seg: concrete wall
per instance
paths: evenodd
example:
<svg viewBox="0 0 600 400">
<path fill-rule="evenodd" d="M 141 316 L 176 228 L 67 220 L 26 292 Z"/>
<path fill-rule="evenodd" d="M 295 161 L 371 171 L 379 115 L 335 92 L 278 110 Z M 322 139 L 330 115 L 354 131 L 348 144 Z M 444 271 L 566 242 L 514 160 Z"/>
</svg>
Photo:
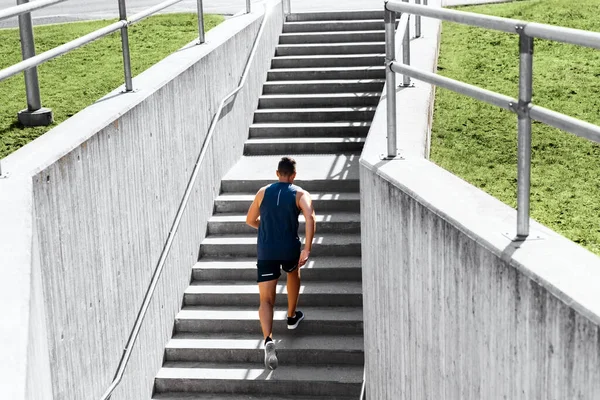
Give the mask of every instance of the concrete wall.
<svg viewBox="0 0 600 400">
<path fill-rule="evenodd" d="M 0 179 L 0 307 L 1 311 L 0 338 L 0 392 L 5 399 L 49 399 L 52 395 L 48 349 L 48 342 L 46 334 L 43 294 L 41 287 L 41 271 L 37 239 L 35 232 L 36 224 L 33 203 L 31 179 L 14 176 L 9 179 Z"/>
<path fill-rule="evenodd" d="M 516 228 L 516 211 L 471 185 L 426 160 L 433 89 L 417 81 L 414 88 L 398 90 L 398 110 L 399 147 L 404 150 L 405 160 L 383 161 L 379 157 L 386 149 L 385 111 L 387 99 L 383 98 L 377 112 L 362 155 L 360 169 L 365 345 L 368 398 L 380 400 L 417 399 L 447 400 L 482 399 L 599 399 L 600 393 L 600 258 L 547 228 L 531 220 L 532 239 L 520 244 L 511 240 Z M 439 24 L 424 18 L 424 39 L 413 40 L 413 66 L 434 71 Z"/>
<path fill-rule="evenodd" d="M 40 276 L 36 275 L 32 257 L 11 261 L 10 267 L 30 277 L 26 294 L 46 307 L 32 307 L 30 321 L 23 320 L 12 335 L 28 341 L 17 351 L 8 348 L 15 339 L 2 343 L 2 353 L 12 354 L 14 360 L 30 359 L 22 371 L 0 377 L 3 389 L 13 377 L 22 380 L 25 394 L 9 398 L 91 399 L 100 397 L 110 383 L 179 206 L 211 121 L 222 98 L 237 86 L 263 18 L 263 7 L 257 5 L 253 14 L 233 17 L 208 33 L 205 46 L 191 45 L 174 54 L 135 79 L 135 94 L 121 94 L 118 90 L 4 160 L 3 169 L 11 172 L 11 181 L 29 188 L 28 212 L 1 201 L 0 210 L 13 210 L 27 220 L 35 213 L 37 227 L 32 223 L 20 230 L 25 234 L 0 244 L 4 267 L 4 250 L 27 243 L 39 257 Z M 220 179 L 240 156 L 282 26 L 281 2 L 269 2 L 267 24 L 245 88 L 227 105 L 225 116 L 220 120 L 187 208 L 123 382 L 113 399 L 148 399 L 151 395 L 154 376 L 162 364 L 164 347 L 171 335 L 174 321 L 206 231 L 206 223 L 213 211 L 213 201 L 220 188 Z M 16 304 L 25 304 L 24 295 L 10 291 L 12 298 L 6 303 L 0 303 L 3 312 Z M 44 396 L 32 389 L 51 382 L 52 391 Z M 45 359 L 52 374 L 32 374 L 43 370 Z M 9 275 L 2 267 L 0 275 Z"/>
</svg>

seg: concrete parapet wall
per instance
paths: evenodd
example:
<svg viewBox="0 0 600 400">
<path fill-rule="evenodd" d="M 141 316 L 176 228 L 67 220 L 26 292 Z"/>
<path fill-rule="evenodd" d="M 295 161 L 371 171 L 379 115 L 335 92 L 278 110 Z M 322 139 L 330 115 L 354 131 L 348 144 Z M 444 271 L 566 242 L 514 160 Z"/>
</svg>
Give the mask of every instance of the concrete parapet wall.
<svg viewBox="0 0 600 400">
<path fill-rule="evenodd" d="M 2 310 L 30 304 L 29 296 L 46 307 L 31 307 L 14 331 L 0 333 L 10 339 L 1 342 L 1 353 L 22 361 L 23 369 L 0 376 L 0 387 L 18 379 L 23 381 L 22 394 L 10 398 L 94 399 L 100 397 L 111 381 L 162 250 L 211 122 L 222 98 L 237 86 L 264 16 L 262 7 L 257 6 L 253 14 L 233 17 L 209 32 L 204 46 L 190 45 L 169 57 L 134 79 L 135 93 L 125 94 L 116 91 L 4 160 L 3 169 L 11 173 L 11 178 L 0 183 L 2 191 L 11 180 L 21 191 L 28 186 L 30 206 L 26 212 L 1 196 L 0 209 L 9 214 L 13 211 L 35 223 L 8 226 L 1 234 L 7 241 L 0 244 L 2 263 L 0 282 L 7 282 L 3 277 L 18 270 L 31 281 L 22 284 L 30 290 L 6 292 L 10 302 L 0 304 Z M 154 376 L 162 364 L 164 347 L 172 333 L 174 318 L 180 308 L 184 290 L 189 284 L 192 267 L 196 261 L 222 177 L 240 156 L 283 23 L 281 2 L 269 2 L 265 31 L 244 89 L 227 104 L 208 151 L 126 374 L 113 399 L 147 399 L 151 396 Z M 4 251 L 12 246 L 30 250 L 25 257 L 9 259 L 10 270 L 4 270 Z M 41 290 L 35 290 L 34 257 L 39 260 Z M 31 393 L 31 388 L 38 388 L 51 385 L 50 394 Z M 24 343 L 15 348 L 16 339 Z"/>
<path fill-rule="evenodd" d="M 366 164 L 361 167 L 361 194 L 364 306 L 368 399 L 600 399 L 600 301 L 597 294 L 600 281 L 600 258 L 541 225 L 532 222 L 533 231 L 544 239 L 528 241 L 519 246 L 503 235 L 514 230 L 516 211 L 424 159 L 408 159 L 392 165 L 373 167 Z"/>
<path fill-rule="evenodd" d="M 398 91 L 399 147 L 404 150 L 405 160 L 381 161 L 379 155 L 386 152 L 385 96 L 379 106 L 362 155 L 360 169 L 364 315 L 367 398 L 380 400 L 417 399 L 475 400 L 482 399 L 599 399 L 600 392 L 600 258 L 542 225 L 531 220 L 532 239 L 521 243 L 511 241 L 516 225 L 516 211 L 457 177 L 426 160 L 433 89 L 417 81 L 415 87 Z M 434 22 L 423 19 L 424 38 L 413 40 L 413 66 L 434 71 L 439 27 Z"/>
</svg>

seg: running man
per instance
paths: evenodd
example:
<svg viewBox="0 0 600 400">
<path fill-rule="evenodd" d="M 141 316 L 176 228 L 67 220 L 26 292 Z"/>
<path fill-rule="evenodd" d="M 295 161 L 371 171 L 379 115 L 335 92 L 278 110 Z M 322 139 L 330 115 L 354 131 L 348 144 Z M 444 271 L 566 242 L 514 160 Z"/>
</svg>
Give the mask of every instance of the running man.
<svg viewBox="0 0 600 400">
<path fill-rule="evenodd" d="M 287 327 L 294 330 L 304 318 L 303 312 L 296 310 L 300 287 L 300 270 L 308 261 L 316 228 L 315 215 L 310 194 L 292 183 L 296 176 L 296 162 L 292 158 L 284 157 L 280 160 L 276 174 L 280 181 L 259 189 L 248 212 L 246 223 L 258 231 L 257 250 L 258 254 L 257 269 L 260 298 L 259 317 L 264 337 L 265 357 L 265 366 L 270 369 L 277 369 L 278 363 L 275 344 L 272 339 L 273 312 L 276 294 L 276 287 L 282 268 L 287 274 L 288 312 Z M 299 222 L 298 218 L 301 211 L 306 219 L 305 247 L 301 252 L 301 242 L 298 235 Z"/>
</svg>

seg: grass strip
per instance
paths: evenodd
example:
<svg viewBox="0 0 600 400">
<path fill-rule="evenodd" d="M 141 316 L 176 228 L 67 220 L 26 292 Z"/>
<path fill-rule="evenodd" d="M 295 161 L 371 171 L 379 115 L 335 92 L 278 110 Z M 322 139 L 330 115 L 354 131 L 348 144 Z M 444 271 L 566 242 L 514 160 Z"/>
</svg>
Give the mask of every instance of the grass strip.
<svg viewBox="0 0 600 400">
<path fill-rule="evenodd" d="M 22 73 L 0 83 L 0 159 L 22 147 L 124 83 L 124 76 L 120 34 L 117 32 L 38 67 L 41 94 L 43 106 L 53 109 L 55 123 L 48 127 L 25 128 L 17 121 L 17 112 L 27 107 L 24 81 Z M 198 37 L 197 15 L 193 14 L 166 14 L 151 17 L 129 28 L 132 70 L 134 77 Z M 37 54 L 41 53 L 108 25 L 115 21 L 93 21 L 51 25 L 35 27 L 34 33 Z M 21 53 L 18 29 L 0 29 L 0 70 L 21 61 Z M 205 15 L 205 31 L 209 30 L 223 21 L 225 17 L 218 15 Z"/>
<path fill-rule="evenodd" d="M 532 137 L 531 217 L 600 256 L 600 146 L 562 131 L 534 122 Z M 437 88 L 431 154 L 432 161 L 511 206 L 516 208 L 517 120 L 514 114 L 443 89 Z M 535 40 L 533 103 L 592 123 L 600 125 L 600 51 L 543 40 Z M 519 60 L 518 36 L 452 23 L 444 23 L 438 72 L 443 75 L 517 98 L 518 94 Z M 574 2 L 559 0 L 531 0 L 495 5 L 465 7 L 460 10 L 595 31 L 600 31 L 598 0 L 581 0 Z"/>
</svg>

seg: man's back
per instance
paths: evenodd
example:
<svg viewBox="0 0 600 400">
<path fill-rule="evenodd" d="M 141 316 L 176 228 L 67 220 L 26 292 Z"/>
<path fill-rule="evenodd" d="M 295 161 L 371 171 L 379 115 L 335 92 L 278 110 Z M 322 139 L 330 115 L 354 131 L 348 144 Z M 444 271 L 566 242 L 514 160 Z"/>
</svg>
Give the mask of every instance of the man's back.
<svg viewBox="0 0 600 400">
<path fill-rule="evenodd" d="M 300 254 L 300 248 L 301 244 L 298 235 L 298 230 L 299 224 L 298 219 L 300 212 L 297 202 L 297 196 L 299 192 L 303 192 L 301 188 L 290 183 L 284 182 L 280 182 L 269 185 L 265 190 L 264 197 L 260 205 L 260 223 L 258 235 L 258 260 L 285 260 L 298 258 Z"/>
</svg>

